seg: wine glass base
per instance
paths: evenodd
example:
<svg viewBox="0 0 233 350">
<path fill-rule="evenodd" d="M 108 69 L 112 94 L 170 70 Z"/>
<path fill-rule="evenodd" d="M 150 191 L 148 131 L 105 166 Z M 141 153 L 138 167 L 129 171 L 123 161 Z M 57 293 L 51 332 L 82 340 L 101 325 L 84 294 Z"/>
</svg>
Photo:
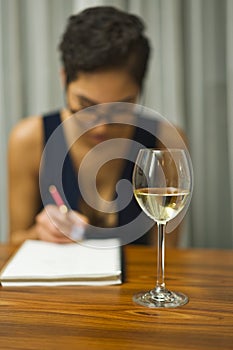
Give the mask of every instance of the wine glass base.
<svg viewBox="0 0 233 350">
<path fill-rule="evenodd" d="M 146 307 L 153 308 L 173 308 L 185 305 L 188 301 L 188 297 L 184 294 L 179 292 L 173 292 L 166 289 L 162 290 L 158 290 L 154 289 L 153 290 L 146 292 L 140 292 L 134 295 L 133 297 L 133 301 L 138 304 Z"/>
</svg>

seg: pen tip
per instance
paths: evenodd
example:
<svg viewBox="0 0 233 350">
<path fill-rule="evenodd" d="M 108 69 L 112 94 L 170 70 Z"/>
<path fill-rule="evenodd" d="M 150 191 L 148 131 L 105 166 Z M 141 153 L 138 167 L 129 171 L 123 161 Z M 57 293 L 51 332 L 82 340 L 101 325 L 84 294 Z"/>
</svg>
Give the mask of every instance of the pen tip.
<svg viewBox="0 0 233 350">
<path fill-rule="evenodd" d="M 67 214 L 68 212 L 68 207 L 67 209 L 66 205 L 63 204 L 59 206 L 59 209 L 62 214 Z"/>
<path fill-rule="evenodd" d="M 52 193 L 56 191 L 56 187 L 54 185 L 50 185 L 49 188 L 49 192 Z"/>
</svg>

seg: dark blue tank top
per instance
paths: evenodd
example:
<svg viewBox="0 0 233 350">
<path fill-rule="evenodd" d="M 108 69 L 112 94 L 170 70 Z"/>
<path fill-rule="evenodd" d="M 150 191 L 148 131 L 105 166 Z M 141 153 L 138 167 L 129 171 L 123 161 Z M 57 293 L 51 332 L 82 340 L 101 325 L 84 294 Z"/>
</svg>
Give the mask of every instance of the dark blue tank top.
<svg viewBox="0 0 233 350">
<path fill-rule="evenodd" d="M 60 193 L 64 194 L 65 201 L 68 206 L 74 210 L 81 212 L 79 206 L 81 195 L 77 180 L 76 172 L 70 155 L 68 149 L 63 131 L 63 128 L 60 127 L 58 141 L 47 149 L 45 148 L 43 166 L 40 176 L 40 188 L 43 201 L 42 207 L 48 204 L 54 204 L 48 189 L 51 184 L 56 185 Z M 55 112 L 43 116 L 44 140 L 44 145 L 46 146 L 50 137 L 56 129 L 60 126 L 61 122 L 60 111 Z M 118 213 L 118 226 L 122 226 L 130 222 L 140 214 L 141 210 L 133 195 L 132 199 L 128 205 Z M 143 128 L 145 121 L 141 120 L 142 125 L 135 128 L 135 131 L 133 140 L 138 142 L 148 148 L 156 148 L 156 139 L 154 135 Z M 66 155 L 62 169 L 62 187 L 57 180 L 58 175 L 56 169 L 56 164 L 59 157 L 64 151 Z M 134 164 L 133 162 L 126 160 L 121 179 L 122 178 L 131 181 Z M 148 234 L 146 234 L 132 243 L 144 244 L 148 244 Z M 136 159 L 136 157 L 140 147 L 134 147 L 130 150 L 131 154 L 131 159 Z M 155 130 L 156 125 L 154 121 L 150 120 L 146 123 L 151 123 L 151 129 L 149 125 L 149 130 Z M 146 221 L 151 220 L 145 216 Z"/>
</svg>

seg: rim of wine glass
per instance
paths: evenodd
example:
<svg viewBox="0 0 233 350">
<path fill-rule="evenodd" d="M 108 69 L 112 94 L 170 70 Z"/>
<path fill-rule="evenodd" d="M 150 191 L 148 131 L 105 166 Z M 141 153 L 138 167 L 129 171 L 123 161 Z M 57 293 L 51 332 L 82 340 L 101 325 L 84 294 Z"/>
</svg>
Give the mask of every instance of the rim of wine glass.
<svg viewBox="0 0 233 350">
<path fill-rule="evenodd" d="M 158 151 L 171 152 L 169 151 L 175 152 L 182 151 L 187 153 L 188 155 L 189 153 L 188 149 L 175 147 L 174 148 L 170 147 L 168 148 L 142 148 L 138 151 Z"/>
<path fill-rule="evenodd" d="M 139 151 L 139 153 L 145 151 L 149 151 L 153 153 L 160 152 L 166 152 L 170 153 L 173 152 L 173 153 L 177 152 L 181 152 L 181 151 L 186 154 L 187 157 L 190 164 L 191 181 L 190 192 L 190 201 L 193 192 L 194 184 L 194 173 L 192 161 L 189 151 L 187 148 L 180 148 L 176 147 L 172 148 L 173 147 L 166 148 L 162 148 L 156 147 L 154 148 L 141 148 Z"/>
</svg>

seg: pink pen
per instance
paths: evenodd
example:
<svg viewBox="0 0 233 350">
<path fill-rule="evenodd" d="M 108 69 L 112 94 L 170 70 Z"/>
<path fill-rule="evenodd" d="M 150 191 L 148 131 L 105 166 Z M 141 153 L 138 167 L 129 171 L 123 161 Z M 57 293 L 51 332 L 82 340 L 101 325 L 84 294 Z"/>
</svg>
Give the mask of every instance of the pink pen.
<svg viewBox="0 0 233 350">
<path fill-rule="evenodd" d="M 59 209 L 62 214 L 66 214 L 68 213 L 68 209 L 63 200 L 55 185 L 51 185 L 49 188 L 49 191 Z M 79 226 L 75 225 L 72 228 L 72 230 L 69 235 L 70 238 L 76 241 L 79 241 L 83 239 L 85 234 L 85 229 L 83 225 Z"/>
<path fill-rule="evenodd" d="M 49 187 L 49 191 L 54 200 L 54 201 L 59 208 L 59 210 L 62 212 L 60 213 L 66 214 L 68 211 L 68 209 L 60 195 L 56 187 L 57 186 L 52 185 Z"/>
</svg>

